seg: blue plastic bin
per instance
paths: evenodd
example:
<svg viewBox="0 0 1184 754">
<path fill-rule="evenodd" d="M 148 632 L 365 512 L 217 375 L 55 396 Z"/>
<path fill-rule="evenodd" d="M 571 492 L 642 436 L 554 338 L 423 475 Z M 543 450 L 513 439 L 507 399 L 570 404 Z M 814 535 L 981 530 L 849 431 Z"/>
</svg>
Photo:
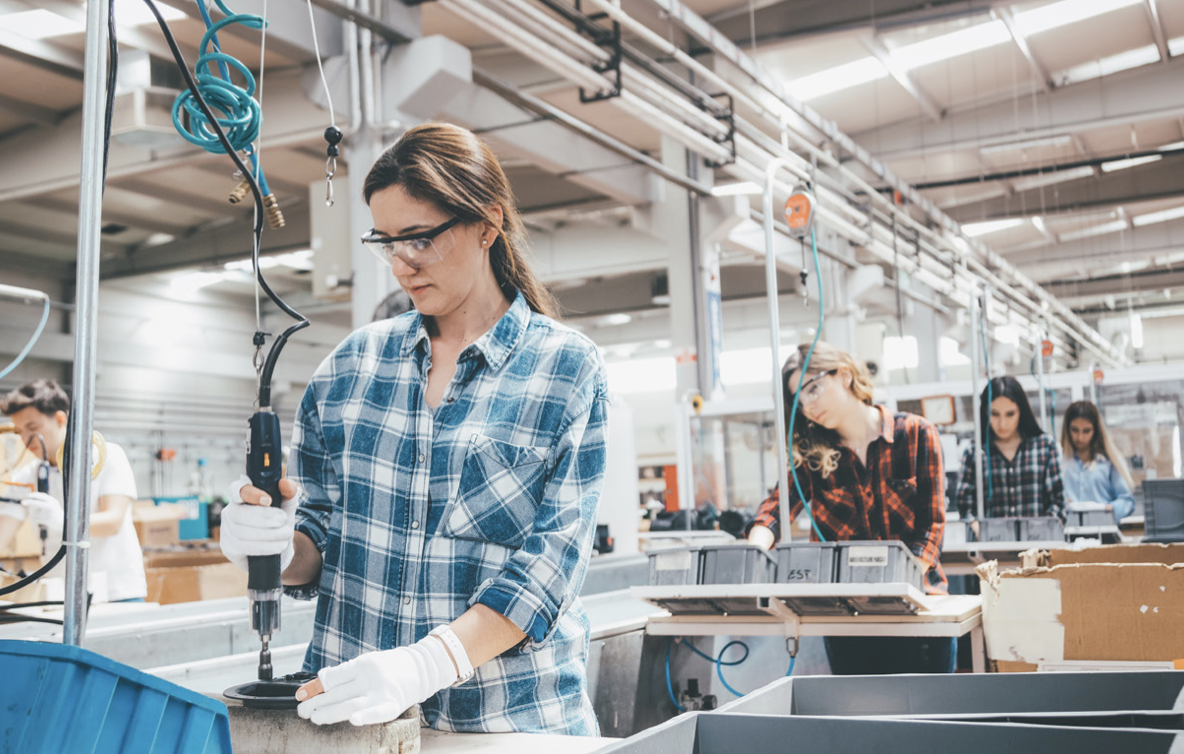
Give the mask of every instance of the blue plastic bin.
<svg viewBox="0 0 1184 754">
<path fill-rule="evenodd" d="M 209 510 L 209 503 L 200 501 L 198 497 L 188 496 L 180 497 L 162 497 L 154 498 L 155 504 L 167 503 L 184 505 L 190 511 L 190 517 L 179 521 L 178 532 L 178 539 L 182 541 L 208 539 L 210 535 L 208 516 Z"/>
<path fill-rule="evenodd" d="M 231 754 L 228 713 L 224 704 L 82 648 L 38 642 L 0 640 L 0 665 L 6 680 L 0 686 L 0 752 L 27 754 Z"/>
</svg>

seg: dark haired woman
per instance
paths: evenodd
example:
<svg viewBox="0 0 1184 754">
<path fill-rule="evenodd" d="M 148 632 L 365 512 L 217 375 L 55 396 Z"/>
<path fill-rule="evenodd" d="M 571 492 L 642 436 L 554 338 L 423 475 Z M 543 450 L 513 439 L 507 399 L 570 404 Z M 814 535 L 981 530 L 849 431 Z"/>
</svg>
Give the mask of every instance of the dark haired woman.
<svg viewBox="0 0 1184 754">
<path fill-rule="evenodd" d="M 1088 401 L 1076 401 L 1069 406 L 1063 418 L 1061 443 L 1065 458 L 1065 490 L 1069 499 L 1079 502 L 1097 502 L 1111 505 L 1117 521 L 1133 513 L 1135 504 L 1131 491 L 1134 485 L 1124 459 L 1114 445 L 1095 405 Z"/>
<path fill-rule="evenodd" d="M 1063 482 L 1059 451 L 1053 438 L 1042 432 L 1021 384 L 1014 377 L 1002 376 L 991 380 L 981 396 L 980 412 L 984 446 L 988 455 L 984 463 L 984 514 L 987 518 L 1016 516 L 1020 517 L 1063 516 Z M 976 484 L 974 450 L 973 445 L 964 451 L 956 498 L 961 516 L 972 521 L 976 515 Z"/>
<path fill-rule="evenodd" d="M 362 240 L 391 270 L 416 307 L 411 312 L 361 328 L 342 342 L 317 370 L 298 409 L 284 509 L 261 507 L 268 501 L 255 487 L 238 485 L 247 505 L 230 505 L 223 513 L 222 546 L 231 560 L 245 565 L 247 555 L 281 553 L 289 592 L 318 598 L 314 632 L 303 666 L 319 676 L 297 691 L 299 714 L 317 724 L 387 722 L 419 702 L 425 723 L 437 729 L 476 732 L 530 731 L 594 736 L 599 729 L 587 693 L 586 666 L 590 624 L 577 596 L 587 570 L 605 468 L 606 374 L 593 342 L 554 320 L 555 303 L 525 262 L 523 230 L 506 177 L 492 152 L 470 131 L 444 123 L 411 128 L 372 166 L 363 186 L 375 226 Z"/>
<path fill-rule="evenodd" d="M 801 368 L 810 346 L 804 343 L 788 358 L 781 371 L 787 412 L 791 412 L 795 393 L 800 393 L 792 441 L 792 458 L 803 493 L 810 502 L 814 525 L 825 540 L 901 540 L 925 564 L 927 592 L 946 594 L 948 584 L 938 561 L 945 518 L 944 475 L 938 433 L 933 425 L 918 415 L 892 412 L 873 403 L 873 386 L 866 366 L 829 343 L 818 342 L 803 376 Z M 954 672 L 955 640 L 942 637 L 827 637 L 825 647 L 834 675 L 933 672 Z M 760 507 L 747 539 L 768 549 L 780 539 L 785 525 L 780 520 L 779 492 L 775 491 Z M 791 518 L 797 517 L 804 507 L 795 484 L 790 485 Z"/>
</svg>

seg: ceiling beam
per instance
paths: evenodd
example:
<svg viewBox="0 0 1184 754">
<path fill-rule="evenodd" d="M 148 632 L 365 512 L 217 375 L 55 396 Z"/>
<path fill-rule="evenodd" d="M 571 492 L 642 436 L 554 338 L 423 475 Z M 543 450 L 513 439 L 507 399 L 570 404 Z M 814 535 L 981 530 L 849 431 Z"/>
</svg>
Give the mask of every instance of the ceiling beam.
<svg viewBox="0 0 1184 754">
<path fill-rule="evenodd" d="M 890 52 L 879 37 L 874 35 L 860 39 L 864 45 L 880 62 L 892 77 L 902 87 L 917 101 L 926 115 L 933 121 L 941 121 L 945 111 L 936 102 L 913 78 L 908 71 L 901 67 L 893 58 Z"/>
<path fill-rule="evenodd" d="M 4 250 L 0 250 L 0 269 L 10 270 L 36 276 L 49 278 L 60 281 L 75 278 L 75 264 L 71 261 L 67 261 L 48 259 L 43 255 L 29 254 Z"/>
<path fill-rule="evenodd" d="M 1092 210 L 1143 201 L 1184 196 L 1184 154 L 1168 153 L 1159 161 L 1112 172 L 1056 184 L 1055 187 L 1039 187 L 948 209 L 946 213 L 961 223 L 1020 216 L 1027 216 Z"/>
<path fill-rule="evenodd" d="M 1159 53 L 1161 62 L 1166 63 L 1170 60 L 1171 56 L 1165 32 L 1158 11 L 1156 0 L 1144 0 L 1143 6 Z"/>
<path fill-rule="evenodd" d="M 1177 265 L 1184 261 L 1184 219 L 1134 227 L 1120 232 L 1026 248 L 1011 255 L 1004 254 L 1032 278 L 1047 286 L 1049 282 L 1069 278 L 1079 278 L 1084 271 L 1115 268 L 1124 262 L 1132 264 L 1147 263 L 1158 265 L 1169 264 L 1174 258 Z"/>
<path fill-rule="evenodd" d="M 194 210 L 218 217 L 237 210 L 235 206 L 230 204 L 224 197 L 220 200 L 209 196 L 184 190 L 174 186 L 163 185 L 138 178 L 132 178 L 109 182 L 110 187 L 128 191 L 145 196 L 173 203 L 190 210 Z"/>
<path fill-rule="evenodd" d="M 267 11 L 268 24 L 266 45 L 269 49 L 297 62 L 311 62 L 315 60 L 313 39 L 306 0 L 269 0 Z M 344 53 L 344 27 L 334 16 L 318 8 L 313 13 L 320 52 L 324 59 Z M 241 24 L 231 24 L 219 32 L 248 42 L 257 47 L 260 40 L 260 30 L 247 28 Z M 238 14 L 263 15 L 265 0 L 234 0 L 233 9 Z M 156 0 L 163 4 L 185 13 L 200 22 L 200 13 L 193 0 Z M 215 22 L 224 18 L 216 6 L 211 3 L 210 14 Z M 257 60 L 248 65 L 253 69 L 257 64 Z"/>
<path fill-rule="evenodd" d="M 31 103 L 0 94 L 0 110 L 35 122 L 42 125 L 57 126 L 66 116 L 68 112 L 60 112 Z"/>
<path fill-rule="evenodd" d="M 887 161 L 1012 143 L 1144 122 L 1184 116 L 1184 88 L 1178 84 L 1184 76 L 1184 59 L 1174 59 L 1165 65 L 1147 66 L 1033 95 L 1017 113 L 1012 98 L 948 115 L 941 123 L 900 123 L 852 134 L 854 141 L 860 144 L 877 144 L 876 157 Z"/>
<path fill-rule="evenodd" d="M 42 40 L 34 40 L 0 29 L 0 55 L 16 59 L 68 78 L 82 80 L 84 68 L 84 57 L 82 52 L 73 50 Z"/>
<path fill-rule="evenodd" d="M 77 239 L 77 228 L 57 229 L 27 225 L 6 220 L 0 220 L 0 234 L 33 240 L 70 246 L 76 245 Z"/>
<path fill-rule="evenodd" d="M 156 233 L 164 233 L 172 235 L 182 235 L 188 230 L 186 226 L 168 222 L 161 219 L 151 219 L 115 210 L 108 206 L 104 206 L 102 213 L 102 223 L 115 223 L 126 226 Z M 76 222 L 78 210 L 77 200 L 58 199 L 53 197 L 41 197 L 36 200 L 35 207 L 42 209 L 47 209 L 72 215 L 72 220 Z"/>
<path fill-rule="evenodd" d="M 1041 90 L 1047 93 L 1053 89 L 1053 85 L 1050 75 L 1046 68 L 1036 57 L 1032 51 L 1026 37 L 1014 19 L 1014 15 L 1009 6 L 1000 6 L 992 10 L 992 14 L 1004 23 L 1014 43 L 1028 63 L 1040 84 Z"/>
<path fill-rule="evenodd" d="M 1164 290 L 1184 287 L 1184 270 L 1178 269 L 1165 269 L 1142 270 L 1128 274 L 1091 278 L 1080 278 L 1061 280 L 1047 283 L 1044 287 L 1059 298 L 1076 298 L 1099 297 L 1121 293 L 1160 292 Z"/>
<path fill-rule="evenodd" d="M 116 36 L 120 45 L 142 50 L 165 60 L 172 60 L 172 52 L 156 27 L 152 28 L 156 33 L 147 32 L 134 26 L 121 25 L 117 23 Z M 87 19 L 85 3 L 72 2 L 71 0 L 20 0 L 28 8 L 41 8 L 85 26 Z M 197 52 L 195 47 L 179 43 L 177 44 L 189 61 L 195 59 Z M 116 13 L 117 22 L 119 17 Z"/>
</svg>

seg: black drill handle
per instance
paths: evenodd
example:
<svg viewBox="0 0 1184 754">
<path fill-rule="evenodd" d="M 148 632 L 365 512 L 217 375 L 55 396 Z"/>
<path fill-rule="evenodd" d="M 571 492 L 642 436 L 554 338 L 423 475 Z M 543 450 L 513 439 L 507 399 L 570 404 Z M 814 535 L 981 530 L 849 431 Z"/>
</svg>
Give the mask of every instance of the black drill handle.
<svg viewBox="0 0 1184 754">
<path fill-rule="evenodd" d="M 272 507 L 282 506 L 283 499 L 279 489 L 279 482 L 282 477 L 282 445 L 278 415 L 271 411 L 258 411 L 249 419 L 249 437 L 247 453 L 247 474 L 252 484 L 270 497 Z M 248 588 L 260 590 L 279 589 L 281 583 L 280 554 L 268 556 L 249 556 L 248 561 Z"/>
<path fill-rule="evenodd" d="M 50 465 L 46 462 L 42 462 L 38 464 L 37 477 L 37 492 L 49 494 L 50 490 Z"/>
</svg>

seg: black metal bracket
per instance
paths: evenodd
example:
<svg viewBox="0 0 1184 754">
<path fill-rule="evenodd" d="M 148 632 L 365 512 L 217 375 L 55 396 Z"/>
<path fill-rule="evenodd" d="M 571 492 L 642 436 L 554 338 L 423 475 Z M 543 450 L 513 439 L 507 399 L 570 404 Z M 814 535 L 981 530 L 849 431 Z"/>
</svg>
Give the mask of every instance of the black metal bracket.
<svg viewBox="0 0 1184 754">
<path fill-rule="evenodd" d="M 728 159 L 721 161 L 704 161 L 707 166 L 713 168 L 719 168 L 735 163 L 737 159 L 736 141 L 735 137 L 736 133 L 734 102 L 732 94 L 714 94 L 713 99 L 722 102 L 726 102 L 726 109 L 722 114 L 710 113 L 713 117 L 727 125 L 728 129 L 726 137 L 721 138 L 714 138 L 715 142 L 727 145 L 729 149 L 730 155 Z"/>
<path fill-rule="evenodd" d="M 595 64 L 591 67 L 598 73 L 605 74 L 611 74 L 612 86 L 609 90 L 596 92 L 589 95 L 582 86 L 579 90 L 580 103 L 587 104 L 621 96 L 622 88 L 621 63 L 622 62 L 621 31 L 619 23 L 614 20 L 611 33 L 604 29 L 601 33 L 593 33 L 585 26 L 577 24 L 577 30 L 589 34 L 595 44 L 599 47 L 608 49 L 611 54 L 609 60 Z"/>
</svg>

